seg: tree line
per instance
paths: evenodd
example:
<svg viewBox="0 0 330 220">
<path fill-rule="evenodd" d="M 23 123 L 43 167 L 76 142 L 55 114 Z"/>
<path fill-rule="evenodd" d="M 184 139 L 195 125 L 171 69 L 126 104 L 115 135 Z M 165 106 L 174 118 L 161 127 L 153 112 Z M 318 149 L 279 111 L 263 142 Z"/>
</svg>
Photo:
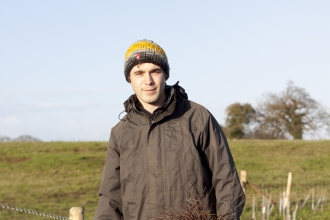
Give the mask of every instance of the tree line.
<svg viewBox="0 0 330 220">
<path fill-rule="evenodd" d="M 226 112 L 226 120 L 223 129 L 226 135 L 230 139 L 303 139 L 303 135 L 308 132 L 316 134 L 317 132 L 324 131 L 328 132 L 330 135 L 330 113 L 318 102 L 312 98 L 310 96 L 305 89 L 295 86 L 293 82 L 289 82 L 285 90 L 277 94 L 273 93 L 264 94 L 260 103 L 255 107 L 248 103 L 243 104 L 239 103 L 234 103 L 227 107 Z"/>
</svg>

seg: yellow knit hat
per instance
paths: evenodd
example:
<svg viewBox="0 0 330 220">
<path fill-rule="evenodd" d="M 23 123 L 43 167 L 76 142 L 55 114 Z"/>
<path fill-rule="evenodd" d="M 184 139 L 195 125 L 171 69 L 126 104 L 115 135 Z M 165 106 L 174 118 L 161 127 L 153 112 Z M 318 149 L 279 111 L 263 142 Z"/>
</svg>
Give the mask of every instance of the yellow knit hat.
<svg viewBox="0 0 330 220">
<path fill-rule="evenodd" d="M 152 41 L 144 39 L 145 40 L 140 40 L 131 45 L 126 52 L 124 60 L 124 72 L 126 80 L 129 82 L 129 75 L 132 68 L 136 65 L 140 63 L 152 63 L 159 66 L 165 73 L 165 75 L 166 81 L 169 77 L 169 66 L 166 54 L 164 50 L 157 44 Z"/>
</svg>

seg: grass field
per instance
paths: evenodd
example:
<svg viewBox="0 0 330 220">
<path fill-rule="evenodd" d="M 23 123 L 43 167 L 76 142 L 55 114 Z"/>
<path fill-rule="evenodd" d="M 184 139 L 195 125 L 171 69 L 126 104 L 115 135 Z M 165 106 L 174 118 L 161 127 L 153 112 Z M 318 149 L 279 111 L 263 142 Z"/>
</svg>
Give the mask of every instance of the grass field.
<svg viewBox="0 0 330 220">
<path fill-rule="evenodd" d="M 91 142 L 49 142 L 47 143 L 0 143 L 0 204 L 4 204 L 61 216 L 68 217 L 69 209 L 74 206 L 83 206 L 85 210 L 85 219 L 92 219 L 97 202 L 98 190 L 106 153 L 107 143 Z M 267 195 L 278 189 L 277 196 L 286 184 L 288 172 L 292 172 L 293 176 L 292 184 L 292 200 L 303 199 L 312 187 L 319 191 L 314 196 L 325 194 L 329 201 L 330 169 L 330 141 L 288 141 L 234 140 L 229 142 L 232 153 L 238 170 L 248 170 L 248 181 L 261 188 Z M 310 208 L 298 209 L 297 220 L 314 219 L 319 220 L 330 219 L 330 203 L 327 201 L 322 212 L 318 209 L 315 213 Z M 50 219 L 6 209 L 0 208 L 0 219 L 20 220 L 25 219 Z M 260 196 L 248 187 L 247 192 L 247 202 L 241 219 L 251 219 L 252 195 Z M 271 219 L 281 219 L 275 206 Z"/>
</svg>

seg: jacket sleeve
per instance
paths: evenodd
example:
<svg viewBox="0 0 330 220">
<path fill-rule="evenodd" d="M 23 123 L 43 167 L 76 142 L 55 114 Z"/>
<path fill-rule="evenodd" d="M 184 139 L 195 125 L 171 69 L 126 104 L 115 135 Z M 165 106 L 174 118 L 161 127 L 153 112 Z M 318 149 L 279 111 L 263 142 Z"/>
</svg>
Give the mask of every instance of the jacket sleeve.
<svg viewBox="0 0 330 220">
<path fill-rule="evenodd" d="M 230 220 L 239 219 L 243 209 L 245 201 L 245 196 L 241 186 L 233 158 L 231 153 L 225 136 L 220 126 L 213 116 L 206 110 L 201 115 L 202 132 L 200 142 L 202 149 L 205 154 L 209 167 L 212 173 L 212 182 L 214 190 L 215 190 L 217 214 L 220 219 Z"/>
<path fill-rule="evenodd" d="M 103 171 L 99 193 L 99 199 L 95 214 L 94 215 L 94 220 L 119 220 L 123 219 L 122 214 L 121 190 L 120 177 L 120 156 L 119 151 L 117 147 L 117 142 L 115 138 L 115 135 L 111 132 L 105 165 Z"/>
</svg>

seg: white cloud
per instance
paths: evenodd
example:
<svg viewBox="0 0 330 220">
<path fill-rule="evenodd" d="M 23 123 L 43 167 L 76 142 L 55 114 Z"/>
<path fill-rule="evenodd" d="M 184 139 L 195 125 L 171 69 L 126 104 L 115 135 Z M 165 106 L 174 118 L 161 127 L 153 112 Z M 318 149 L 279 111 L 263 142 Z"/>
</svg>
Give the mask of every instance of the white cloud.
<svg viewBox="0 0 330 220">
<path fill-rule="evenodd" d="M 4 123 L 10 125 L 17 125 L 21 123 L 17 116 L 8 116 L 4 119 Z"/>
</svg>

